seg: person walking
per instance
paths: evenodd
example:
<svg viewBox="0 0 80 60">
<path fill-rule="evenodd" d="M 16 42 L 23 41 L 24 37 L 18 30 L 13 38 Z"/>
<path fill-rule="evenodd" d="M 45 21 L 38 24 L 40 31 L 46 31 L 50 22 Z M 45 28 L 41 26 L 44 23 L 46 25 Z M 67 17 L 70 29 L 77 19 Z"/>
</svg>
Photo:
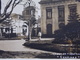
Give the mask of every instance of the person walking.
<svg viewBox="0 0 80 60">
<path fill-rule="evenodd" d="M 39 40 L 41 40 L 41 35 L 42 35 L 40 31 L 38 34 Z"/>
</svg>

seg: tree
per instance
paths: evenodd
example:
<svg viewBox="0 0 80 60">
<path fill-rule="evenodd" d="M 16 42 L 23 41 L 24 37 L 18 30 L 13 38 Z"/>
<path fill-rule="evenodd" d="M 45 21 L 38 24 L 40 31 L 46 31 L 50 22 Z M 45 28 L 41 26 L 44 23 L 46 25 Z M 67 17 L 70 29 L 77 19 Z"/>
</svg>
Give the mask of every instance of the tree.
<svg viewBox="0 0 80 60">
<path fill-rule="evenodd" d="M 31 17 L 31 19 L 29 21 L 30 26 L 29 27 L 29 33 L 28 40 L 31 40 L 32 31 L 34 24 L 35 26 L 36 21 L 35 17 Z"/>
<path fill-rule="evenodd" d="M 5 7 L 3 12 L 1 12 L 2 8 L 2 4 L 1 0 L 0 1 L 0 23 L 4 21 L 4 19 L 5 21 L 7 17 L 8 19 L 11 14 L 13 10 L 22 0 L 9 0 Z M 9 12 L 8 11 L 9 8 L 11 8 Z"/>
<path fill-rule="evenodd" d="M 69 21 L 68 19 L 69 23 L 68 24 L 64 26 L 60 29 L 56 31 L 55 32 L 54 36 L 56 37 L 54 38 L 59 38 L 59 39 L 63 38 L 64 40 L 63 36 L 64 37 L 68 39 L 73 40 L 80 37 L 79 34 L 80 36 L 80 21 L 79 23 L 80 18 L 78 14 L 76 13 L 69 15 Z"/>
<path fill-rule="evenodd" d="M 75 39 L 79 38 L 80 30 L 79 32 L 80 28 L 80 22 L 76 22 L 74 23 L 70 23 L 64 27 L 65 32 L 65 36 L 69 39 L 71 40 L 75 40 Z"/>
<path fill-rule="evenodd" d="M 80 39 L 80 22 L 79 22 L 79 15 L 78 14 L 74 14 L 75 15 L 69 16 L 71 18 L 69 19 L 69 23 L 66 25 L 65 26 L 58 30 L 57 31 L 55 31 L 55 33 L 54 33 L 54 37 L 56 41 L 58 39 L 59 42 L 61 42 L 61 41 L 64 42 L 64 41 L 67 41 L 68 43 L 72 45 L 73 44 L 73 42 L 77 45 L 78 43 L 80 43 L 80 41 L 79 42 L 75 42 Z M 70 47 L 70 52 L 72 51 Z M 73 19 L 73 20 L 72 19 Z M 63 41 L 62 40 L 63 40 Z"/>
<path fill-rule="evenodd" d="M 0 16 L 1 14 L 1 0 L 0 1 Z"/>
</svg>

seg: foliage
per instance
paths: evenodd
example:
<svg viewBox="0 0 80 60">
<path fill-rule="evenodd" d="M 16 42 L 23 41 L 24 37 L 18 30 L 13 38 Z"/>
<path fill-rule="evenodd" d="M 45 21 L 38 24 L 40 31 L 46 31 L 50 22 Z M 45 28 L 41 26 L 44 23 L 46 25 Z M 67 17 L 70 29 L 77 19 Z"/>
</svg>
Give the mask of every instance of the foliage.
<svg viewBox="0 0 80 60">
<path fill-rule="evenodd" d="M 2 8 L 2 4 L 1 0 L 0 1 L 0 23 L 7 19 L 7 17 L 8 19 L 11 14 L 13 10 L 22 0 L 9 0 L 5 7 L 3 12 L 1 12 Z M 9 13 L 8 10 L 8 9 L 10 9 Z"/>
<path fill-rule="evenodd" d="M 54 37 L 55 39 L 64 40 L 70 40 L 68 39 L 73 40 L 80 38 L 80 22 L 75 22 L 73 23 L 69 23 L 64 27 L 56 31 L 55 30 Z"/>
<path fill-rule="evenodd" d="M 79 15 L 77 13 L 70 16 L 69 14 L 69 23 L 63 27 L 58 30 L 57 29 L 54 33 L 54 36 L 55 40 L 60 40 L 58 41 L 62 40 L 60 41 L 72 40 L 72 41 L 80 38 L 80 28 Z"/>
</svg>

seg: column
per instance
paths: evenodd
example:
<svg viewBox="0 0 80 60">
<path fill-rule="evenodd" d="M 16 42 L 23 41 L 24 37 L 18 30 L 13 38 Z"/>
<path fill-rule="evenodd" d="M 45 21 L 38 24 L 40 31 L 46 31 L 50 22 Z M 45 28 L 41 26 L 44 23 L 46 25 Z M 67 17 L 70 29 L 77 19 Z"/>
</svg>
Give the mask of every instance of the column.
<svg viewBox="0 0 80 60">
<path fill-rule="evenodd" d="M 68 22 L 69 18 L 68 20 L 69 14 L 69 10 L 68 5 L 65 5 L 65 25 L 69 23 Z"/>
<path fill-rule="evenodd" d="M 53 6 L 53 13 L 52 11 L 53 18 L 52 16 L 53 20 L 53 25 L 52 29 L 54 30 L 52 30 L 54 35 L 54 31 L 59 29 L 58 22 L 58 9 L 56 5 L 54 8 Z"/>
<path fill-rule="evenodd" d="M 80 2 L 78 2 L 77 5 L 77 12 L 79 15 L 80 17 Z"/>
<path fill-rule="evenodd" d="M 41 6 L 41 30 L 42 34 L 46 34 L 46 8 Z"/>
</svg>

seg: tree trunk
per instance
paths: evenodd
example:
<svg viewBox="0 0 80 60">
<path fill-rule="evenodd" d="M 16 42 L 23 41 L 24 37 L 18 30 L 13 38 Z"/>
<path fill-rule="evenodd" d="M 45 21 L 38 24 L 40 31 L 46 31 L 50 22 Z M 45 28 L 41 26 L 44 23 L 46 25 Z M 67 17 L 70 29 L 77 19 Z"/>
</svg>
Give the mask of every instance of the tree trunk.
<svg viewBox="0 0 80 60">
<path fill-rule="evenodd" d="M 0 28 L 0 38 L 2 38 L 2 33 Z"/>
<path fill-rule="evenodd" d="M 1 14 L 1 0 L 0 1 L 0 16 Z"/>
<path fill-rule="evenodd" d="M 29 36 L 29 42 L 31 39 L 32 31 L 32 27 L 31 25 L 30 29 L 29 33 L 30 31 Z"/>
<path fill-rule="evenodd" d="M 31 28 L 30 26 L 30 30 L 29 33 L 30 31 L 29 36 L 29 42 L 31 39 Z"/>
</svg>

